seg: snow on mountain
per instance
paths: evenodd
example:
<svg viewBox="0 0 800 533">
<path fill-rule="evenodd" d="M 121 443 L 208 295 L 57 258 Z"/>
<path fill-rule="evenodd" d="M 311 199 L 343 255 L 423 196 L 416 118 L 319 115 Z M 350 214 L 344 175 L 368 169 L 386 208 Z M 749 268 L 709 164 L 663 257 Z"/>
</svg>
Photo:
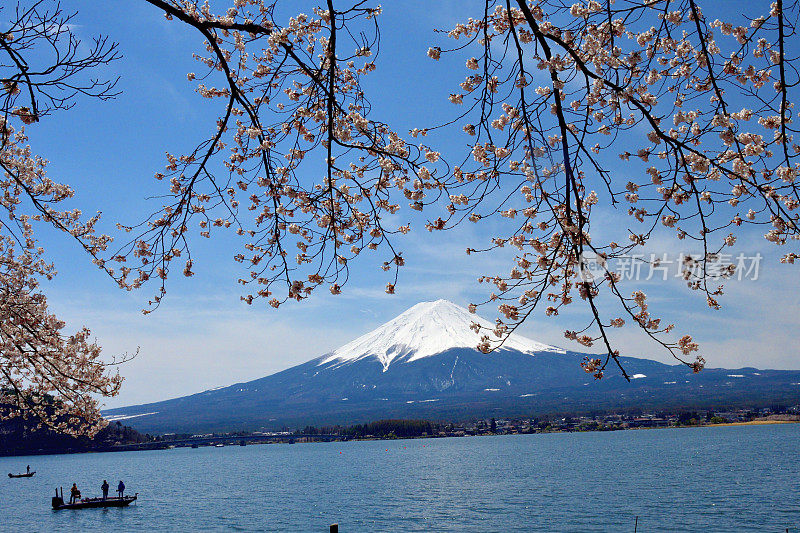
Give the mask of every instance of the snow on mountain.
<svg viewBox="0 0 800 533">
<path fill-rule="evenodd" d="M 343 364 L 369 357 L 375 357 L 381 362 L 384 373 L 394 361 L 408 355 L 407 362 L 413 361 L 438 354 L 454 348 L 476 348 L 481 337 L 469 326 L 474 322 L 490 329 L 495 328 L 492 323 L 447 300 L 440 299 L 436 301 L 419 303 L 387 323 L 339 348 L 327 356 L 323 356 L 319 365 L 330 363 Z M 513 350 L 525 353 L 548 352 L 566 353 L 563 349 L 551 346 L 529 339 L 517 334 L 511 334 L 500 350 Z"/>
</svg>

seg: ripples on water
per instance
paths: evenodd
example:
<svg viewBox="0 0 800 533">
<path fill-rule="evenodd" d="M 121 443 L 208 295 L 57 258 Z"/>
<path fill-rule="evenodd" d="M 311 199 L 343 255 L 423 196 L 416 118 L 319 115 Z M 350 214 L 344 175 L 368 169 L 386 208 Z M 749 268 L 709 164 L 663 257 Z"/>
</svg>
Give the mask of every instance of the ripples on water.
<svg viewBox="0 0 800 533">
<path fill-rule="evenodd" d="M 798 503 L 800 424 L 781 425 L 436 439 L 268 445 L 12 458 L 0 458 L 0 475 L 24 470 L 28 463 L 37 473 L 33 479 L 0 479 L 0 531 L 207 531 L 222 530 L 327 531 L 330 523 L 339 523 L 341 531 L 633 531 L 634 517 L 639 516 L 638 532 L 665 531 L 793 531 L 800 526 Z M 56 486 L 64 486 L 65 495 L 74 481 L 86 496 L 99 495 L 103 478 L 113 487 L 123 478 L 130 492 L 140 492 L 140 501 L 130 508 L 52 512 L 49 502 Z"/>
</svg>

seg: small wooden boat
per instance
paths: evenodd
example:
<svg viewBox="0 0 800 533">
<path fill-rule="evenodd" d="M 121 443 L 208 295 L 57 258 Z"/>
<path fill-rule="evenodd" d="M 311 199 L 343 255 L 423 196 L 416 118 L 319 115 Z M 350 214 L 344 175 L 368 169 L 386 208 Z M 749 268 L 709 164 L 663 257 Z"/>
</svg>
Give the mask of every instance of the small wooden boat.
<svg viewBox="0 0 800 533">
<path fill-rule="evenodd" d="M 52 498 L 52 506 L 53 510 L 73 509 L 100 508 L 115 507 L 126 507 L 138 499 L 138 492 L 131 496 L 100 498 L 84 498 L 73 503 L 65 503 L 62 497 L 58 495 L 58 491 L 56 491 L 56 496 Z"/>
<path fill-rule="evenodd" d="M 36 472 L 34 471 L 30 472 L 18 474 L 14 474 L 8 473 L 8 477 L 11 478 L 28 478 L 33 477 Z"/>
</svg>

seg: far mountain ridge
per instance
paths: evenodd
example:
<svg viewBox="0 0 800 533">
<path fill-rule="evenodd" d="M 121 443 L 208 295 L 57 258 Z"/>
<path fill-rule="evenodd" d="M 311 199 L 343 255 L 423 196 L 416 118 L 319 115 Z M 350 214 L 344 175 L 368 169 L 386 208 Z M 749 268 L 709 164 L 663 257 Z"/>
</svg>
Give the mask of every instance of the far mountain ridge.
<svg viewBox="0 0 800 533">
<path fill-rule="evenodd" d="M 198 432 L 273 429 L 314 425 L 361 423 L 383 418 L 420 418 L 452 420 L 494 416 L 531 416 L 556 413 L 603 412 L 619 410 L 702 408 L 720 409 L 775 404 L 800 405 L 800 371 L 706 369 L 696 375 L 684 365 L 669 365 L 646 359 L 624 357 L 620 360 L 633 378 L 629 384 L 622 376 L 610 374 L 598 381 L 583 371 L 579 364 L 586 354 L 564 350 L 513 333 L 500 348 L 486 355 L 476 349 L 480 337 L 470 327 L 473 321 L 492 328 L 493 324 L 446 300 L 420 303 L 379 327 L 329 353 L 270 376 L 167 401 L 109 410 L 103 413 L 111 420 L 125 420 L 138 430 L 152 432 Z"/>
</svg>

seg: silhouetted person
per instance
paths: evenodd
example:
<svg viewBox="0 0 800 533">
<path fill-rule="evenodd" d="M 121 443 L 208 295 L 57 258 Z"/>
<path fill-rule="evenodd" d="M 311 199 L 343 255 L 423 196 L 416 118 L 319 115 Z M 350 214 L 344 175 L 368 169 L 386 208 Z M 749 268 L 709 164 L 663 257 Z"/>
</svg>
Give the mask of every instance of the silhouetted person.
<svg viewBox="0 0 800 533">
<path fill-rule="evenodd" d="M 103 500 L 106 500 L 108 496 L 109 489 L 110 487 L 106 480 L 104 480 L 102 486 L 101 484 L 101 488 L 103 496 L 102 495 Z"/>
<path fill-rule="evenodd" d="M 118 485 L 117 492 L 119 497 L 122 498 L 124 495 L 125 486 L 122 480 L 120 480 Z"/>
<path fill-rule="evenodd" d="M 72 488 L 71 486 L 70 495 L 70 504 L 75 503 L 80 499 L 81 495 L 81 494 L 75 483 L 74 482 Z"/>
<path fill-rule="evenodd" d="M 30 473 L 30 467 L 31 466 L 27 465 L 27 473 Z"/>
</svg>

